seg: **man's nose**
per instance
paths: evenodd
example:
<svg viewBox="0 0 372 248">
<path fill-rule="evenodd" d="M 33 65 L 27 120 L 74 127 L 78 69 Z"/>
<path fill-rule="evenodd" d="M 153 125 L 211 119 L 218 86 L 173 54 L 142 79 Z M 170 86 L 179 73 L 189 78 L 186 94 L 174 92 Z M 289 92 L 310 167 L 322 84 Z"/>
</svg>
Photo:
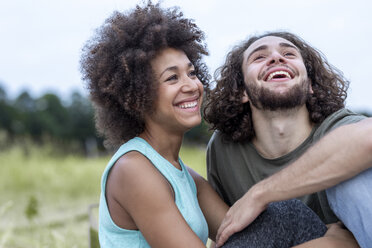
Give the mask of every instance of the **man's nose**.
<svg viewBox="0 0 372 248">
<path fill-rule="evenodd" d="M 267 65 L 270 65 L 280 63 L 285 63 L 285 59 L 280 53 L 276 52 L 272 53 L 268 60 Z"/>
</svg>

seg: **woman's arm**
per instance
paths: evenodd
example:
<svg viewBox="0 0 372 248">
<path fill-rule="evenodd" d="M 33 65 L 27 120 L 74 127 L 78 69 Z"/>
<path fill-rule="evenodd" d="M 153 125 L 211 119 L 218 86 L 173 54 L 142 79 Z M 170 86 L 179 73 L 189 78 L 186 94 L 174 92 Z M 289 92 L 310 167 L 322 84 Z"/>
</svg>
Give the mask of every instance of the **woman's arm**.
<svg viewBox="0 0 372 248">
<path fill-rule="evenodd" d="M 139 229 L 151 247 L 159 247 L 163 248 L 170 247 L 196 247 L 205 248 L 205 245 L 191 229 L 176 206 L 172 189 L 168 182 L 147 158 L 137 152 L 130 152 L 118 160 L 111 170 L 107 183 L 106 194 L 107 198 L 121 207 L 120 211 L 116 210 L 117 215 L 112 211 L 108 202 L 111 216 L 116 224 L 121 223 L 120 227 L 126 228 L 126 225 L 131 226 L 136 226 L 132 229 Z M 127 222 L 122 222 L 124 217 L 128 215 Z"/>
<path fill-rule="evenodd" d="M 193 178 L 197 187 L 199 204 L 206 219 L 208 224 L 209 232 L 209 238 L 214 241 L 216 237 L 217 231 L 226 213 L 229 208 L 227 204 L 223 201 L 206 180 L 196 172 L 189 167 L 188 170 Z"/>
</svg>

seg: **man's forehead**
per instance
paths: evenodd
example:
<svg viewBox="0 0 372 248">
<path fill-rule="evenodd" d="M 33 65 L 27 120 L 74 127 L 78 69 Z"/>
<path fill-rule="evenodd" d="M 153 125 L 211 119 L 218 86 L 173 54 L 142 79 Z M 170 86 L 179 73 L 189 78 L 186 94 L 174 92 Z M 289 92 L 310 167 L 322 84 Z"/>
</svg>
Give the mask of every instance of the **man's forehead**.
<svg viewBox="0 0 372 248">
<path fill-rule="evenodd" d="M 266 36 L 259 39 L 254 42 L 245 50 L 244 55 L 245 57 L 249 55 L 257 49 L 257 48 L 265 46 L 269 47 L 272 46 L 286 45 L 292 46 L 298 49 L 293 43 L 283 38 L 276 36 Z"/>
</svg>

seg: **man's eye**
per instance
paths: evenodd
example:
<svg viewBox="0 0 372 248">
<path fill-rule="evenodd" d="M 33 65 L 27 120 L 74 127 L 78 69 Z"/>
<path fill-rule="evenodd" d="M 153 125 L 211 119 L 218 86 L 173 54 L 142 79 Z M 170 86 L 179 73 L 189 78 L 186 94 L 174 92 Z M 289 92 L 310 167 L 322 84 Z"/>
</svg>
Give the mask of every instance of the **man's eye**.
<svg viewBox="0 0 372 248">
<path fill-rule="evenodd" d="M 177 80 L 178 79 L 177 75 L 173 75 L 169 77 L 164 81 L 170 81 Z"/>
<path fill-rule="evenodd" d="M 259 56 L 254 57 L 253 61 L 259 60 L 265 57 L 261 55 L 257 55 Z"/>
<path fill-rule="evenodd" d="M 295 54 L 291 52 L 288 52 L 284 53 L 284 56 L 288 57 L 292 57 L 296 55 Z"/>
</svg>

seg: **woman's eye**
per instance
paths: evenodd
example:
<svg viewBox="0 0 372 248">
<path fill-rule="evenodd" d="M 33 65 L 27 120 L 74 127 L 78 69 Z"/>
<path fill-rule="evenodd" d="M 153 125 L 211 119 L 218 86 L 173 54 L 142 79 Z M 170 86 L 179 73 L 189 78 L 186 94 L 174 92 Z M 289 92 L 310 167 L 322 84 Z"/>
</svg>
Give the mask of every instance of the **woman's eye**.
<svg viewBox="0 0 372 248">
<path fill-rule="evenodd" d="M 169 77 L 164 81 L 170 81 L 177 80 L 178 79 L 177 75 L 173 75 Z"/>
<path fill-rule="evenodd" d="M 197 71 L 193 70 L 189 72 L 189 76 L 193 77 L 196 76 L 196 72 Z"/>
</svg>

